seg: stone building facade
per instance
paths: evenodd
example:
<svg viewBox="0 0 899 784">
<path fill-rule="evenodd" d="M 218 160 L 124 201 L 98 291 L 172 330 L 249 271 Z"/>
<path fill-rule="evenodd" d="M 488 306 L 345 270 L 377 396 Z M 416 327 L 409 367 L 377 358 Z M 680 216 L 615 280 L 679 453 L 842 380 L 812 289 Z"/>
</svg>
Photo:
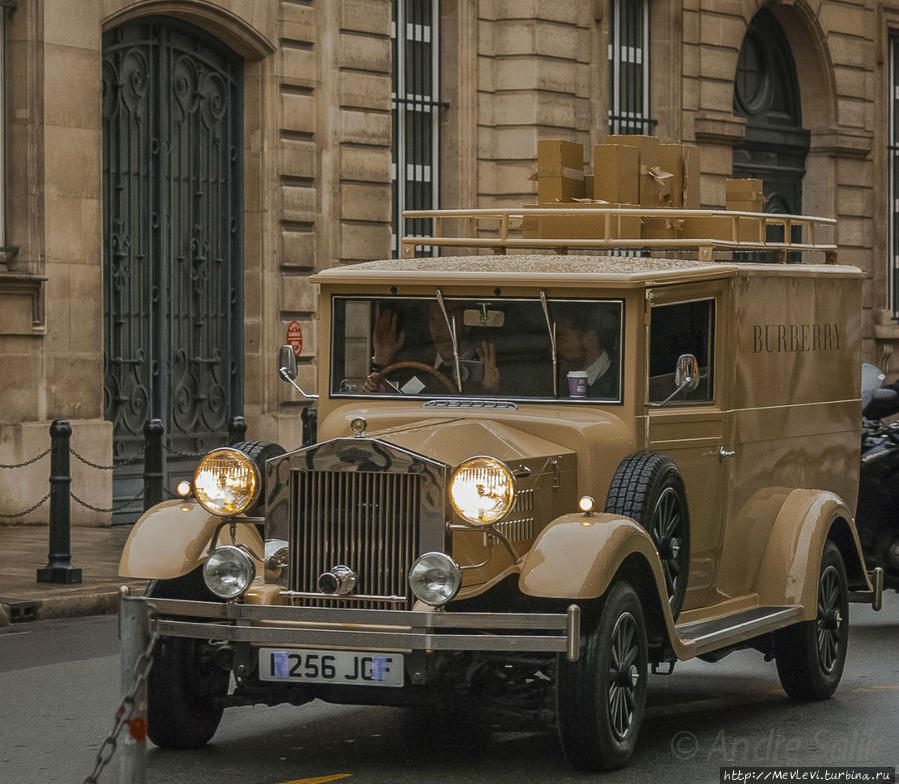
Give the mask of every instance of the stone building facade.
<svg viewBox="0 0 899 784">
<path fill-rule="evenodd" d="M 865 290 L 866 354 L 892 366 L 894 286 L 892 132 L 895 94 L 891 30 L 899 31 L 899 10 L 881 2 L 832 0 L 761 3 L 753 0 L 136 0 L 18 0 L 4 9 L 3 245 L 0 261 L 0 464 L 20 464 L 48 447 L 48 422 L 63 417 L 72 424 L 72 446 L 83 459 L 107 466 L 139 448 L 140 422 L 161 415 L 180 437 L 170 442 L 169 460 L 208 447 L 242 414 L 250 437 L 298 444 L 301 404 L 275 374 L 275 356 L 292 321 L 303 329 L 299 383 L 311 389 L 315 381 L 315 294 L 308 275 L 327 266 L 389 256 L 394 239 L 392 179 L 407 168 L 397 153 L 395 39 L 428 44 L 432 83 L 433 153 L 424 176 L 443 207 L 515 206 L 534 201 L 537 139 L 562 138 L 594 144 L 609 134 L 610 114 L 662 138 L 700 145 L 703 206 L 723 206 L 725 179 L 735 173 L 793 171 L 792 210 L 839 217 L 840 258 L 869 272 Z M 47 504 L 16 518 L 47 491 L 48 461 L 0 472 L 0 521 L 46 522 Z M 90 506 L 110 507 L 114 476 L 73 457 L 73 491 Z M 73 503 L 75 523 L 108 524 L 112 517 Z M 796 160 L 765 157 L 772 150 L 796 148 Z"/>
</svg>

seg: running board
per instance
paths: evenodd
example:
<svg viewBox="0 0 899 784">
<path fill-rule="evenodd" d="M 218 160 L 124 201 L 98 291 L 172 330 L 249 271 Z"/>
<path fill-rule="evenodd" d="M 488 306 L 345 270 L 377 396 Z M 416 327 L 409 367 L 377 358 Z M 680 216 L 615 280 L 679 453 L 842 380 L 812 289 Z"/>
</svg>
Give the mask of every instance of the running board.
<svg viewBox="0 0 899 784">
<path fill-rule="evenodd" d="M 803 610 L 801 606 L 769 606 L 754 608 L 716 619 L 682 624 L 675 627 L 681 643 L 693 657 L 745 641 L 749 639 L 784 627 L 802 620 Z"/>
</svg>

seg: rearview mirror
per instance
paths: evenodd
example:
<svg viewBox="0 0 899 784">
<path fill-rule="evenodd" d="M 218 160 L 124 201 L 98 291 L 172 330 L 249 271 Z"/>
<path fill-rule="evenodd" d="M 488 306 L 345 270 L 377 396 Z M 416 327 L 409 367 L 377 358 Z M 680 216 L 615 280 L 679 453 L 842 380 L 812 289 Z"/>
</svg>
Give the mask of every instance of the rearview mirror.
<svg viewBox="0 0 899 784">
<path fill-rule="evenodd" d="M 296 357 L 293 348 L 289 345 L 282 345 L 279 351 L 279 374 L 282 370 L 286 372 L 282 374 L 287 376 L 292 380 L 296 378 L 298 373 L 298 369 Z"/>
<path fill-rule="evenodd" d="M 682 389 L 695 390 L 699 384 L 699 369 L 698 362 L 695 356 L 691 354 L 684 354 L 679 356 L 676 364 L 675 375 L 675 385 L 678 390 Z"/>
<path fill-rule="evenodd" d="M 472 327 L 482 327 L 501 328 L 504 324 L 504 312 L 497 310 L 488 310 L 488 303 L 479 303 L 478 309 L 465 309 L 463 315 L 463 322 L 465 326 Z"/>
</svg>

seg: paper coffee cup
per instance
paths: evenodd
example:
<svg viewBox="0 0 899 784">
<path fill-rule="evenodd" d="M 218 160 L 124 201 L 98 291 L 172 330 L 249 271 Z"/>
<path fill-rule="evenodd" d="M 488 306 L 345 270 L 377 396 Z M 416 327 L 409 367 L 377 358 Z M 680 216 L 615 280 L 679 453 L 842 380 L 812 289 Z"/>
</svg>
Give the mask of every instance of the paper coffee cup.
<svg viewBox="0 0 899 784">
<path fill-rule="evenodd" d="M 569 396 L 574 397 L 585 398 L 587 393 L 587 379 L 588 375 L 586 371 L 571 371 L 567 373 L 569 389 Z"/>
</svg>

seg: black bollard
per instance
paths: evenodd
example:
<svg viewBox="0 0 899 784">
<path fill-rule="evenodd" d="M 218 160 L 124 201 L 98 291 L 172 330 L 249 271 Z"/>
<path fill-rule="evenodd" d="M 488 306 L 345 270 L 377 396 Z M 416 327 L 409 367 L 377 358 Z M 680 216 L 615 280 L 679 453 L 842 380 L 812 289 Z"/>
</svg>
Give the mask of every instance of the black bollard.
<svg viewBox="0 0 899 784">
<path fill-rule="evenodd" d="M 317 407 L 310 405 L 303 408 L 301 413 L 302 429 L 302 446 L 310 446 L 317 442 Z"/>
<path fill-rule="evenodd" d="M 145 437 L 144 464 L 143 478 L 144 482 L 144 511 L 148 510 L 152 506 L 163 501 L 163 487 L 164 477 L 163 454 L 164 425 L 160 419 L 150 419 L 145 422 L 143 432 Z"/>
<path fill-rule="evenodd" d="M 229 445 L 245 441 L 246 439 L 247 424 L 245 418 L 241 416 L 234 416 L 229 422 L 228 430 L 229 432 L 228 441 Z"/>
<path fill-rule="evenodd" d="M 77 584 L 82 582 L 82 570 L 71 566 L 70 523 L 70 486 L 71 482 L 69 458 L 69 443 L 72 430 L 67 420 L 54 420 L 49 429 L 51 440 L 50 500 L 50 518 L 48 564 L 43 568 L 37 569 L 37 582 Z"/>
</svg>

